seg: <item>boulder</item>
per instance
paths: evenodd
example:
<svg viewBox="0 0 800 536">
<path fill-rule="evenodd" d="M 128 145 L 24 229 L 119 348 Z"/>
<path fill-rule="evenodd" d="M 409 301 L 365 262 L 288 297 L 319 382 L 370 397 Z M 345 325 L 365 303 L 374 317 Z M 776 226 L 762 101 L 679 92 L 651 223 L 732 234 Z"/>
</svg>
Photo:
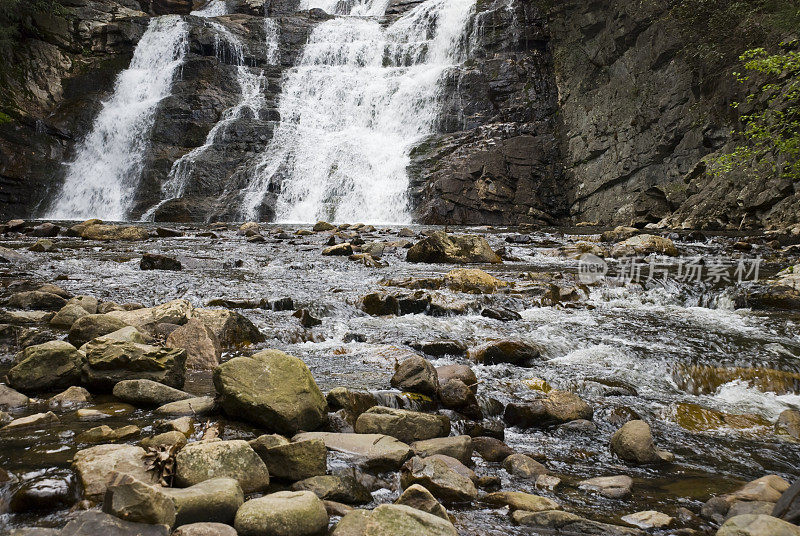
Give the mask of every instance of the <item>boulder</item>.
<svg viewBox="0 0 800 536">
<path fill-rule="evenodd" d="M 461 474 L 441 459 L 437 457 L 422 458 L 414 456 L 404 464 L 401 470 L 401 485 L 404 489 L 414 484 L 419 484 L 427 489 L 435 496 L 444 501 L 453 503 L 464 502 L 469 502 L 477 498 L 477 489 L 471 479 Z"/>
<path fill-rule="evenodd" d="M 68 300 L 67 305 L 77 305 L 84 309 L 87 313 L 92 314 L 96 314 L 98 309 L 99 303 L 97 299 L 91 296 L 85 295 L 80 295 L 71 298 Z"/>
<path fill-rule="evenodd" d="M 623 241 L 637 235 L 640 231 L 636 227 L 617 226 L 613 230 L 605 231 L 601 234 L 601 240 L 604 242 L 618 242 Z"/>
<path fill-rule="evenodd" d="M 717 532 L 715 536 L 800 536 L 800 527 L 774 517 L 766 515 L 752 515 L 741 515 L 730 518 L 723 524 Z"/>
<path fill-rule="evenodd" d="M 176 510 L 173 501 L 164 493 L 163 488 L 150 485 L 124 474 L 115 474 L 109 483 L 104 497 L 102 509 L 106 513 L 111 514 L 121 519 L 137 523 L 173 526 L 176 516 Z"/>
<path fill-rule="evenodd" d="M 471 389 L 473 393 L 477 393 L 478 381 L 474 371 L 467 365 L 454 364 L 450 365 L 444 365 L 436 368 L 437 376 L 441 387 L 443 385 L 450 380 L 460 380 Z M 454 356 L 459 354 L 450 354 Z"/>
<path fill-rule="evenodd" d="M 59 226 L 49 222 L 45 222 L 41 224 L 34 227 L 30 232 L 31 235 L 35 237 L 53 237 L 57 236 L 60 230 Z"/>
<path fill-rule="evenodd" d="M 641 464 L 671 462 L 675 459 L 671 453 L 656 449 L 649 425 L 645 422 L 640 420 L 633 420 L 624 424 L 611 438 L 611 451 L 624 461 Z"/>
<path fill-rule="evenodd" d="M 473 449 L 471 436 L 461 435 L 460 436 L 437 438 L 414 442 L 410 446 L 416 455 L 425 458 L 433 455 L 440 454 L 454 458 L 466 465 L 472 464 L 472 455 Z"/>
<path fill-rule="evenodd" d="M 147 379 L 159 382 L 174 388 L 180 388 L 184 385 L 186 350 L 159 347 L 125 341 L 94 340 L 85 345 L 86 362 L 82 372 L 83 383 L 91 388 L 110 392 L 118 382 L 131 379 Z"/>
<path fill-rule="evenodd" d="M 261 233 L 260 227 L 258 223 L 253 221 L 242 223 L 237 232 L 237 235 L 241 236 L 250 237 L 260 235 Z"/>
<path fill-rule="evenodd" d="M 352 465 L 357 465 L 367 470 L 386 471 L 398 469 L 412 454 L 410 447 L 394 438 L 386 435 L 374 434 L 341 433 L 321 432 L 308 432 L 299 434 L 291 439 L 295 442 L 314 439 L 322 439 L 327 449 L 338 453 Z"/>
<path fill-rule="evenodd" d="M 176 460 L 176 471 L 175 476 L 177 485 L 181 487 L 191 486 L 212 478 L 226 477 L 237 480 L 245 494 L 262 491 L 269 485 L 269 473 L 265 464 L 245 440 L 230 440 L 193 443 L 186 446 L 177 453 Z"/>
<path fill-rule="evenodd" d="M 72 345 L 64 341 L 51 341 L 46 343 L 27 347 L 16 356 L 16 365 L 8 371 L 9 384 L 14 388 L 23 391 L 33 392 L 67 388 L 79 382 L 86 357 Z"/>
<path fill-rule="evenodd" d="M 15 410 L 27 406 L 31 401 L 31 399 L 25 395 L 11 388 L 4 384 L 0 383 L 0 409 L 9 410 Z"/>
<path fill-rule="evenodd" d="M 159 477 L 153 472 L 146 470 L 145 451 L 138 446 L 128 445 L 105 444 L 78 451 L 73 458 L 72 468 L 77 472 L 83 486 L 85 498 L 94 501 L 100 501 L 105 494 L 108 482 L 115 472 L 129 475 L 136 479 L 148 484 L 156 484 Z"/>
<path fill-rule="evenodd" d="M 618 475 L 616 476 L 598 477 L 585 480 L 578 483 L 579 488 L 598 492 L 601 495 L 609 498 L 620 499 L 630 495 L 633 487 L 633 479 L 626 475 Z"/>
<path fill-rule="evenodd" d="M 112 332 L 98 337 L 88 342 L 105 342 L 118 341 L 131 342 L 141 344 L 147 344 L 152 341 L 152 338 L 145 336 L 133 326 L 127 326 Z M 85 352 L 87 347 L 88 341 L 78 349 Z"/>
<path fill-rule="evenodd" d="M 212 478 L 186 488 L 170 488 L 163 490 L 174 504 L 176 517 L 175 526 L 204 522 L 232 524 L 238 510 L 244 502 L 244 494 L 237 480 L 232 478 Z"/>
<path fill-rule="evenodd" d="M 593 410 L 591 406 L 575 394 L 567 391 L 551 390 L 545 398 L 538 399 L 526 404 L 510 404 L 505 408 L 504 419 L 509 425 L 523 428 L 544 427 L 556 425 L 579 419 L 591 420 L 593 416 Z"/>
<path fill-rule="evenodd" d="M 669 256 L 678 256 L 678 251 L 673 241 L 668 238 L 647 234 L 641 234 L 627 239 L 614 245 L 611 252 L 612 256 L 617 257 L 639 255 L 645 256 L 654 253 Z"/>
<path fill-rule="evenodd" d="M 454 526 L 449 521 L 437 516 L 409 506 L 397 504 L 393 505 L 383 504 L 371 511 L 355 510 L 345 515 L 337 525 L 331 536 L 370 536 L 374 535 L 409 536 L 457 536 L 457 532 Z"/>
<path fill-rule="evenodd" d="M 553 510 L 560 510 L 560 504 L 548 498 L 522 492 L 508 491 L 489 493 L 481 499 L 482 501 L 495 506 L 506 506 L 511 510 L 522 510 L 530 512 L 535 512 Z"/>
<path fill-rule="evenodd" d="M 267 350 L 250 357 L 237 357 L 223 364 L 214 371 L 214 384 L 221 397 L 221 404 L 225 412 L 229 415 L 286 435 L 294 434 L 301 430 L 306 431 L 315 430 L 324 423 L 327 413 L 327 403 L 304 362 L 296 357 L 274 350 Z"/>
<path fill-rule="evenodd" d="M 67 524 L 60 532 L 60 536 L 92 536 L 96 535 L 119 536 L 169 536 L 169 527 L 165 526 L 131 522 L 122 520 L 112 515 L 94 510 L 90 510 L 81 513 Z"/>
<path fill-rule="evenodd" d="M 512 449 L 501 440 L 491 437 L 472 437 L 472 444 L 475 451 L 485 460 L 489 462 L 501 462 L 514 453 Z"/>
<path fill-rule="evenodd" d="M 510 474 L 523 478 L 535 480 L 539 476 L 547 473 L 546 467 L 529 456 L 520 453 L 516 453 L 507 457 L 503 462 L 503 467 Z"/>
<path fill-rule="evenodd" d="M 377 402 L 374 396 L 368 392 L 351 390 L 343 387 L 337 387 L 327 393 L 326 398 L 330 410 L 334 411 L 339 410 L 345 410 L 349 424 L 353 426 L 357 418 L 363 413 L 371 408 L 376 406 Z"/>
<path fill-rule="evenodd" d="M 352 476 L 328 475 L 318 475 L 294 483 L 292 486 L 292 491 L 311 491 L 321 499 L 328 500 L 340 503 L 359 505 L 370 503 L 372 500 L 372 496 L 367 488 L 364 487 L 357 479 Z"/>
<path fill-rule="evenodd" d="M 115 384 L 112 391 L 113 395 L 123 401 L 138 406 L 160 406 L 169 403 L 192 398 L 191 394 L 185 392 L 155 381 L 147 379 L 135 379 L 131 380 L 123 380 Z"/>
<path fill-rule="evenodd" d="M 800 520 L 800 479 L 796 479 L 791 486 L 784 491 L 772 510 L 771 515 L 777 517 L 794 524 L 798 524 Z"/>
<path fill-rule="evenodd" d="M 404 391 L 422 394 L 433 397 L 437 395 L 439 383 L 438 378 L 437 371 L 429 361 L 420 356 L 414 356 L 399 363 L 393 376 L 390 381 L 391 386 Z"/>
<path fill-rule="evenodd" d="M 155 413 L 159 415 L 176 417 L 177 416 L 192 416 L 201 417 L 214 414 L 218 412 L 218 406 L 215 399 L 209 396 L 203 396 L 201 397 L 194 397 L 165 404 L 156 408 Z"/>
<path fill-rule="evenodd" d="M 81 238 L 89 240 L 108 241 L 118 240 L 129 241 L 138 241 L 147 240 L 150 236 L 149 232 L 144 228 L 132 226 L 106 225 L 108 224 L 95 223 L 87 225 L 80 230 L 80 234 Z M 76 226 L 70 229 L 75 229 Z"/>
<path fill-rule="evenodd" d="M 532 366 L 533 363 L 542 357 L 541 347 L 520 341 L 510 340 L 501 340 L 487 343 L 469 351 L 469 355 L 475 362 L 487 365 L 493 365 L 505 363 L 525 367 Z"/>
<path fill-rule="evenodd" d="M 314 493 L 307 491 L 285 491 L 275 493 L 244 503 L 237 513 L 235 519 L 234 526 L 239 536 L 321 536 L 326 533 L 328 525 L 328 515 L 322 502 Z"/>
<path fill-rule="evenodd" d="M 57 327 L 64 327 L 69 328 L 80 318 L 81 318 L 90 314 L 82 307 L 80 305 L 68 303 L 57 312 L 50 321 L 50 324 Z"/>
<path fill-rule="evenodd" d="M 78 347 L 98 337 L 112 333 L 128 326 L 121 320 L 105 314 L 91 314 L 77 319 L 72 325 L 69 332 L 68 337 L 69 342 Z"/>
<path fill-rule="evenodd" d="M 250 444 L 267 466 L 271 477 L 293 481 L 297 481 L 320 475 L 325 475 L 327 468 L 327 450 L 324 442 L 320 439 L 313 439 L 305 441 L 301 441 L 284 444 L 279 444 L 267 447 L 263 442 L 255 440 Z M 334 498 L 330 499 L 335 501 L 346 502 Z"/>
<path fill-rule="evenodd" d="M 92 398 L 91 394 L 84 388 L 76 386 L 71 386 L 63 392 L 53 396 L 47 400 L 47 407 L 63 409 L 70 408 L 91 402 Z"/>
<path fill-rule="evenodd" d="M 452 379 L 440 384 L 439 398 L 443 407 L 457 411 L 472 419 L 479 420 L 483 418 L 482 412 L 474 392 L 469 386 L 459 379 Z"/>
<path fill-rule="evenodd" d="M 459 268 L 448 272 L 444 277 L 444 285 L 455 291 L 479 294 L 487 294 L 494 293 L 497 289 L 507 287 L 509 284 L 494 277 L 482 270 L 476 269 Z"/>
<path fill-rule="evenodd" d="M 19 292 L 12 294 L 7 303 L 8 307 L 17 309 L 34 310 L 57 311 L 66 305 L 66 298 L 53 293 L 37 290 L 35 291 L 29 291 Z"/>
<path fill-rule="evenodd" d="M 201 321 L 214 333 L 223 348 L 241 347 L 264 341 L 264 337 L 252 322 L 239 313 L 225 309 L 195 309 L 191 316 Z"/>
<path fill-rule="evenodd" d="M 380 292 L 376 292 L 365 295 L 361 300 L 361 308 L 365 313 L 374 316 L 400 315 L 400 306 L 397 297 L 393 295 Z"/>
<path fill-rule="evenodd" d="M 405 489 L 401 495 L 393 504 L 403 505 L 423 511 L 441 518 L 449 522 L 450 520 L 447 511 L 426 488 L 418 484 L 413 484 Z"/>
<path fill-rule="evenodd" d="M 413 245 L 408 251 L 406 258 L 407 262 L 469 264 L 470 263 L 501 263 L 502 259 L 491 249 L 488 243 L 484 238 L 474 235 L 449 235 L 443 231 L 437 231 Z"/>
<path fill-rule="evenodd" d="M 451 426 L 450 419 L 446 416 L 392 408 L 377 406 L 365 412 L 356 420 L 355 431 L 360 434 L 385 434 L 396 438 L 406 443 L 439 437 L 445 437 L 449 435 Z"/>
<path fill-rule="evenodd" d="M 140 260 L 140 269 L 145 271 L 152 270 L 157 270 L 178 271 L 182 270 L 182 265 L 180 261 L 172 257 L 158 254 L 153 254 L 145 253 Z"/>
<path fill-rule="evenodd" d="M 779 416 L 776 426 L 790 436 L 796 439 L 800 439 L 800 411 L 792 409 L 785 409 Z"/>
</svg>

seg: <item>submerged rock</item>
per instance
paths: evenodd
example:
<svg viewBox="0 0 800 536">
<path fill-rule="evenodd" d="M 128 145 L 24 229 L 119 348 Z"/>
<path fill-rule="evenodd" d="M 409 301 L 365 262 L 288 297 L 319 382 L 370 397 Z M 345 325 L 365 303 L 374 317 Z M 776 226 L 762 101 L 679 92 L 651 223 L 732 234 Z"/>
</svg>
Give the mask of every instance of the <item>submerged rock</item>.
<svg viewBox="0 0 800 536">
<path fill-rule="evenodd" d="M 221 405 L 227 414 L 239 419 L 243 419 L 270 430 L 289 435 L 294 434 L 301 430 L 310 431 L 319 428 L 323 423 L 327 414 L 327 405 L 308 368 L 302 360 L 276 350 L 267 350 L 250 357 L 237 357 L 223 364 L 214 371 L 214 383 L 217 391 L 221 396 Z"/>
<path fill-rule="evenodd" d="M 633 483 L 633 479 L 626 475 L 598 477 L 585 480 L 578 483 L 578 488 L 595 491 L 606 497 L 618 499 L 626 497 L 631 494 Z"/>
</svg>

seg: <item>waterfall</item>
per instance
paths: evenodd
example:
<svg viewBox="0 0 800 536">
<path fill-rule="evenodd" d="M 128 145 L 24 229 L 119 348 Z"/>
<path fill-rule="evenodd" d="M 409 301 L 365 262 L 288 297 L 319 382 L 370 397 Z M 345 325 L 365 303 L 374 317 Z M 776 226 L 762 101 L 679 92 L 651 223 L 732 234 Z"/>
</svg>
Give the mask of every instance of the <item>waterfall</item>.
<svg viewBox="0 0 800 536">
<path fill-rule="evenodd" d="M 286 222 L 311 222 L 319 219 L 381 223 L 402 223 L 410 221 L 407 199 L 409 152 L 417 143 L 434 132 L 440 108 L 442 81 L 445 72 L 465 60 L 465 35 L 476 0 L 429 0 L 417 6 L 388 27 L 383 27 L 378 19 L 386 10 L 387 0 L 378 0 L 354 4 L 345 0 L 305 0 L 304 8 L 317 7 L 349 16 L 340 17 L 321 23 L 313 31 L 298 63 L 287 75 L 279 104 L 280 121 L 273 139 L 255 168 L 243 198 L 242 216 L 255 220 L 266 193 L 280 185 L 276 211 L 278 220 Z"/>
<path fill-rule="evenodd" d="M 104 102 L 90 132 L 79 145 L 74 160 L 67 165 L 66 179 L 47 216 L 54 219 L 83 219 L 94 217 L 112 220 L 124 220 L 138 187 L 158 103 L 169 94 L 175 74 L 182 62 L 188 47 L 188 27 L 181 17 L 169 15 L 152 19 L 136 48 L 130 66 L 118 76 L 112 96 Z"/>
<path fill-rule="evenodd" d="M 144 213 L 141 219 L 145 221 L 153 221 L 156 210 L 169 200 L 182 197 L 198 165 L 198 158 L 213 147 L 221 145 L 227 128 L 239 120 L 248 112 L 256 118 L 266 103 L 264 96 L 265 79 L 263 71 L 255 73 L 245 63 L 244 46 L 241 40 L 220 24 L 212 21 L 211 25 L 215 29 L 216 51 L 218 59 L 223 60 L 227 54 L 231 54 L 233 62 L 237 67 L 237 81 L 241 90 L 240 98 L 235 106 L 224 111 L 221 118 L 208 133 L 203 144 L 184 155 L 173 163 L 167 179 L 162 186 L 162 200 Z M 276 64 L 279 60 L 279 35 L 277 26 L 274 20 L 265 17 L 264 25 L 266 36 L 266 52 L 268 64 Z"/>
</svg>

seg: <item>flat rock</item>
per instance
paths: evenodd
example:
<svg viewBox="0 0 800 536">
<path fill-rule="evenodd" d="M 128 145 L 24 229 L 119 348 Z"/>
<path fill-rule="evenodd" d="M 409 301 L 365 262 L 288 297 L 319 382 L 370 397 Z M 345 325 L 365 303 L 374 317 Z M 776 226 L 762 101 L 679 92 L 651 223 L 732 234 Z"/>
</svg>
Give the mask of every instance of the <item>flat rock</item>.
<svg viewBox="0 0 800 536">
<path fill-rule="evenodd" d="M 789 523 L 783 520 L 767 515 L 742 515 L 729 518 L 717 531 L 716 536 L 800 536 L 800 527 Z"/>
<path fill-rule="evenodd" d="M 397 470 L 412 454 L 412 450 L 408 445 L 390 436 L 378 434 L 334 433 L 328 432 L 309 432 L 296 435 L 292 438 L 294 442 L 313 439 L 322 439 L 327 449 L 345 455 L 349 460 L 353 464 L 369 470 Z"/>
<path fill-rule="evenodd" d="M 218 408 L 215 398 L 208 396 L 190 398 L 165 404 L 156 408 L 155 413 L 165 416 L 205 416 L 217 413 Z"/>
<path fill-rule="evenodd" d="M 415 456 L 404 464 L 401 470 L 401 485 L 404 489 L 414 484 L 420 484 L 438 498 L 450 503 L 469 502 L 477 498 L 477 489 L 471 479 L 452 468 L 444 461 L 436 457 L 422 458 Z"/>
<path fill-rule="evenodd" d="M 138 406 L 161 406 L 173 402 L 193 398 L 191 394 L 185 392 L 152 380 L 146 379 L 135 379 L 131 380 L 124 380 L 115 384 L 112 391 L 113 395 L 123 401 Z"/>
<path fill-rule="evenodd" d="M 362 434 L 382 434 L 391 436 L 407 443 L 439 437 L 449 436 L 451 424 L 448 416 L 429 414 L 420 412 L 376 406 L 365 412 L 356 420 L 355 432 Z"/>
<path fill-rule="evenodd" d="M 614 476 L 598 477 L 582 481 L 578 483 L 578 488 L 595 491 L 606 497 L 618 499 L 623 498 L 631 494 L 633 483 L 633 479 L 626 475 L 618 475 Z"/>
<path fill-rule="evenodd" d="M 81 513 L 74 519 L 67 524 L 61 532 L 59 536 L 95 536 L 99 535 L 116 536 L 169 536 L 169 530 L 168 526 L 128 522 L 106 513 L 95 511 L 87 511 Z"/>
<path fill-rule="evenodd" d="M 257 441 L 249 443 L 265 463 L 272 477 L 293 481 L 297 481 L 320 475 L 325 475 L 327 468 L 327 451 L 324 441 L 320 439 L 313 439 L 305 441 L 301 441 L 267 446 L 262 442 Z M 341 502 L 347 502 L 336 499 L 330 499 Z"/>
<path fill-rule="evenodd" d="M 421 457 L 426 457 L 437 454 L 442 454 L 454 458 L 467 465 L 472 463 L 472 455 L 473 451 L 472 440 L 471 436 L 461 435 L 460 436 L 437 438 L 415 442 L 410 445 L 415 454 Z"/>
<path fill-rule="evenodd" d="M 481 499 L 482 501 L 495 506 L 506 506 L 511 510 L 522 510 L 530 512 L 534 512 L 550 510 L 560 510 L 560 504 L 548 498 L 522 492 L 508 491 L 501 491 L 488 494 Z"/>
</svg>

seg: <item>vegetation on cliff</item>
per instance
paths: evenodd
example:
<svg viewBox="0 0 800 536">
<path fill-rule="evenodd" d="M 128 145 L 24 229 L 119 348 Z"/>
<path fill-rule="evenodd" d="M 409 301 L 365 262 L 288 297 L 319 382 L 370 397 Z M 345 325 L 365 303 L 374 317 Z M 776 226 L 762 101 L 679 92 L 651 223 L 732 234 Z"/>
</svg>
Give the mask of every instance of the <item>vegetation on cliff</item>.
<svg viewBox="0 0 800 536">
<path fill-rule="evenodd" d="M 35 33 L 34 17 L 38 14 L 58 12 L 60 6 L 53 0 L 0 0 L 0 57 L 6 58 L 13 48 L 14 44 L 27 34 Z"/>
<path fill-rule="evenodd" d="M 727 174 L 736 169 L 763 175 L 771 175 L 794 180 L 800 179 L 800 52 L 787 48 L 795 46 L 796 42 L 782 44 L 782 51 L 772 55 L 763 48 L 750 49 L 741 56 L 745 72 L 735 74 L 741 83 L 752 85 L 752 77 L 761 79 L 756 85 L 756 90 L 749 94 L 744 103 L 733 103 L 744 113 L 741 117 L 744 126 L 734 134 L 738 142 L 734 149 L 713 160 L 712 169 L 714 173 Z"/>
</svg>

